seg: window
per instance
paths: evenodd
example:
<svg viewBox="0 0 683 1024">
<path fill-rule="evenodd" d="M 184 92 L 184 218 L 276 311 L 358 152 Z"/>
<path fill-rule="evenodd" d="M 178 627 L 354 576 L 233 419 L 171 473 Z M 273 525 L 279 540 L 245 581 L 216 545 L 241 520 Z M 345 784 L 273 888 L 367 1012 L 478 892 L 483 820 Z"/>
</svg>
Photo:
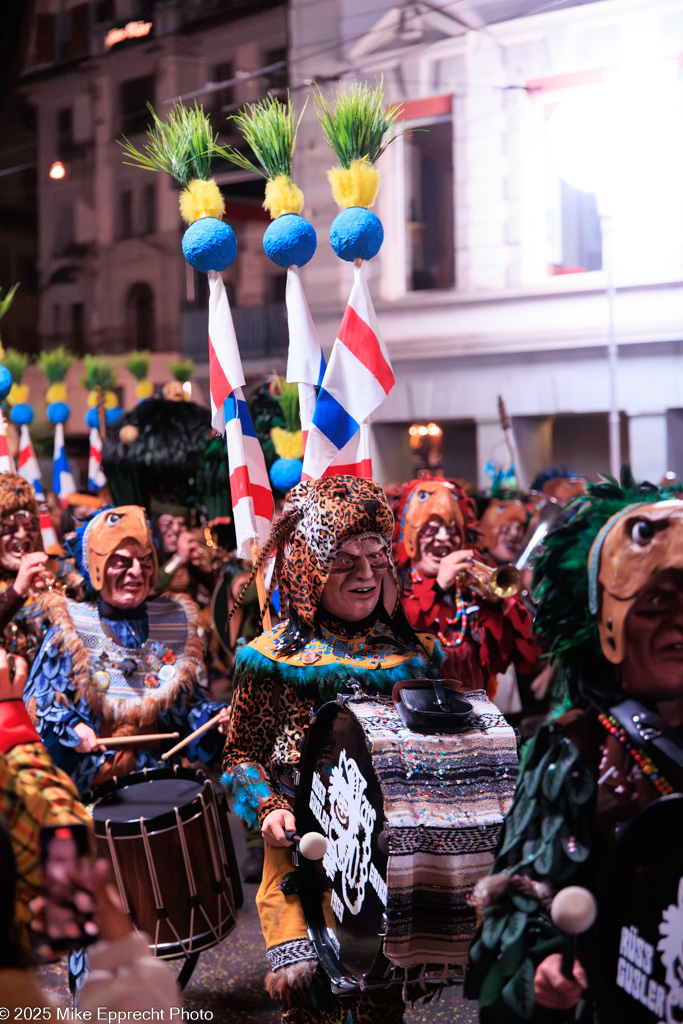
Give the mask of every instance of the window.
<svg viewBox="0 0 683 1024">
<path fill-rule="evenodd" d="M 72 349 L 75 354 L 79 356 L 83 355 L 85 351 L 84 311 L 84 305 L 81 303 L 76 303 L 71 306 L 72 320 Z"/>
<path fill-rule="evenodd" d="M 138 350 L 154 349 L 154 295 L 150 287 L 145 283 L 137 283 L 130 288 L 127 299 L 127 312 L 128 344 L 130 348 Z"/>
<path fill-rule="evenodd" d="M 282 62 L 283 66 L 267 72 L 266 79 L 268 90 L 272 92 L 285 91 L 288 86 L 287 47 L 266 50 L 264 57 L 264 66 Z"/>
<path fill-rule="evenodd" d="M 115 9 L 114 0 L 100 0 L 95 6 L 95 21 L 98 23 L 105 23 L 113 20 L 115 16 Z"/>
<path fill-rule="evenodd" d="M 153 234 L 156 230 L 156 185 L 152 183 L 145 186 L 142 196 L 143 206 L 141 219 L 142 231 L 143 234 Z"/>
<path fill-rule="evenodd" d="M 41 64 L 53 62 L 55 58 L 55 34 L 56 20 L 54 15 L 50 14 L 38 14 L 36 17 L 36 49 L 35 58 L 36 64 Z"/>
<path fill-rule="evenodd" d="M 454 229 L 452 122 L 450 116 L 424 126 L 425 130 L 416 130 L 405 137 L 405 197 L 407 290 L 412 291 L 451 288 L 455 283 L 453 227 Z"/>
<path fill-rule="evenodd" d="M 235 101 L 234 86 L 227 86 L 210 94 L 208 98 L 211 105 L 211 113 L 216 121 L 216 126 L 219 131 L 223 131 L 225 126 L 222 120 L 226 115 L 225 107 L 231 107 Z M 232 61 L 226 61 L 214 66 L 211 73 L 211 80 L 216 83 L 231 80 L 234 76 L 234 66 Z"/>
<path fill-rule="evenodd" d="M 71 8 L 69 15 L 69 30 L 68 57 L 75 57 L 88 55 L 90 42 L 89 33 L 89 12 L 87 3 L 83 3 Z"/>
<path fill-rule="evenodd" d="M 133 231 L 133 194 L 131 190 L 125 190 L 121 193 L 120 200 L 120 237 L 125 239 L 132 237 Z"/>
<path fill-rule="evenodd" d="M 57 111 L 57 142 L 58 154 L 61 156 L 69 154 L 73 148 L 73 111 L 71 107 L 66 107 Z"/>
<path fill-rule="evenodd" d="M 119 92 L 121 115 L 121 132 L 127 135 L 145 131 L 151 118 L 147 103 L 154 104 L 154 76 L 150 75 L 121 83 Z"/>
</svg>

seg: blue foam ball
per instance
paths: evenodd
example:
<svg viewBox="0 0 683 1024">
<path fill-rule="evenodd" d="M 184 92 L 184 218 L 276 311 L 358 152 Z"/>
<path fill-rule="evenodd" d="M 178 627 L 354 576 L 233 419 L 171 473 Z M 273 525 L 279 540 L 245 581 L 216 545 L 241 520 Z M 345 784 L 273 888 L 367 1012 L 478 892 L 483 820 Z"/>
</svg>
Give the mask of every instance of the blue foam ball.
<svg viewBox="0 0 683 1024">
<path fill-rule="evenodd" d="M 303 465 L 301 459 L 285 458 L 277 458 L 271 466 L 269 474 L 272 485 L 278 490 L 285 492 L 289 491 L 293 487 L 301 481 Z"/>
<path fill-rule="evenodd" d="M 216 271 L 220 272 L 232 263 L 236 256 L 237 244 L 233 229 L 221 220 L 211 217 L 202 217 L 187 229 L 182 240 L 182 250 L 187 262 L 200 272 Z"/>
<path fill-rule="evenodd" d="M 90 428 L 99 429 L 99 412 L 96 406 L 89 409 L 84 418 L 86 425 Z"/>
<path fill-rule="evenodd" d="M 16 426 L 29 425 L 32 423 L 34 416 L 34 412 L 31 406 L 27 403 L 19 403 L 12 408 L 10 414 L 10 419 Z"/>
<path fill-rule="evenodd" d="M 330 231 L 330 242 L 337 256 L 346 261 L 352 262 L 357 259 L 369 260 L 377 254 L 383 242 L 384 234 L 382 224 L 378 217 L 364 207 L 352 207 L 340 212 L 331 224 Z"/>
<path fill-rule="evenodd" d="M 47 406 L 47 416 L 49 421 L 54 425 L 66 422 L 70 414 L 70 407 L 64 402 L 54 402 Z"/>
<path fill-rule="evenodd" d="M 317 244 L 317 236 L 312 224 L 298 214 L 288 213 L 278 217 L 269 225 L 264 234 L 263 246 L 267 256 L 279 266 L 286 268 L 292 265 L 299 267 L 303 266 L 310 261 L 315 252 Z"/>
<path fill-rule="evenodd" d="M 105 415 L 106 426 L 112 425 L 123 415 L 123 411 L 120 407 L 116 407 L 111 409 L 106 410 Z"/>
<path fill-rule="evenodd" d="M 12 387 L 13 381 L 10 371 L 4 366 L 0 364 L 0 401 L 5 399 Z"/>
</svg>

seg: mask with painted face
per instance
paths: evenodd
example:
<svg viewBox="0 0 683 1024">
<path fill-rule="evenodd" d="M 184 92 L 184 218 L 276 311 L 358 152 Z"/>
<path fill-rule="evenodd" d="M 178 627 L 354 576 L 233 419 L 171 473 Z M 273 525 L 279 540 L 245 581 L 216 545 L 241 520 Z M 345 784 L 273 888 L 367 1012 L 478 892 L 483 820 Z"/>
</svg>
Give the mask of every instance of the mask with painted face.
<svg viewBox="0 0 683 1024">
<path fill-rule="evenodd" d="M 601 648 L 606 658 L 615 665 L 624 661 L 627 645 L 625 622 L 627 615 L 639 597 L 647 591 L 658 576 L 671 570 L 683 570 L 683 500 L 630 504 L 608 520 L 597 535 L 590 552 L 588 563 L 589 600 L 591 612 L 597 616 Z"/>
</svg>

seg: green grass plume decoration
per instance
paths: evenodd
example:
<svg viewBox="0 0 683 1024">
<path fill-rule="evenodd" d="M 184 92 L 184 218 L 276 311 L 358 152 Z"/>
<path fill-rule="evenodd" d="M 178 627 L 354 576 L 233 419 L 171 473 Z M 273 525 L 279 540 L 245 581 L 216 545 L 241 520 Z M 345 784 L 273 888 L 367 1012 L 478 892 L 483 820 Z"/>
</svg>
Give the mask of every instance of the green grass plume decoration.
<svg viewBox="0 0 683 1024">
<path fill-rule="evenodd" d="M 329 145 L 337 157 L 340 166 L 327 171 L 334 200 L 340 208 L 361 207 L 368 208 L 374 204 L 379 187 L 380 180 L 374 164 L 393 142 L 409 130 L 398 125 L 402 109 L 400 105 L 384 107 L 382 83 L 372 90 L 368 84 L 354 83 L 346 89 L 337 92 L 334 102 L 328 101 L 319 88 L 314 94 L 316 115 Z"/>
<path fill-rule="evenodd" d="M 146 170 L 167 173 L 183 186 L 179 201 L 181 216 L 189 224 L 203 217 L 222 218 L 225 206 L 220 190 L 211 176 L 211 161 L 216 152 L 216 136 L 212 131 L 209 119 L 196 100 L 193 108 L 187 108 L 178 101 L 164 121 L 160 118 L 149 103 L 148 106 L 154 122 L 147 132 L 148 141 L 142 149 L 136 148 L 125 136 L 119 143 L 123 150 L 124 164 Z"/>
<path fill-rule="evenodd" d="M 10 373 L 14 384 L 21 385 L 23 375 L 29 364 L 30 360 L 28 355 L 10 347 L 5 350 L 0 362 Z"/>
<path fill-rule="evenodd" d="M 116 385 L 116 373 L 114 367 L 105 360 L 101 358 L 86 354 L 84 361 L 85 375 L 81 380 L 81 384 L 89 391 L 94 391 L 100 388 L 105 392 L 113 391 Z"/>
<path fill-rule="evenodd" d="M 64 346 L 60 346 L 50 350 L 44 351 L 39 354 L 36 364 L 51 385 L 57 383 L 63 382 L 71 366 L 73 365 L 75 358 L 72 354 L 68 352 Z"/>
<path fill-rule="evenodd" d="M 15 283 L 3 297 L 2 292 L 0 288 L 0 319 L 7 313 L 12 303 L 15 294 L 19 286 L 19 283 Z"/>
<path fill-rule="evenodd" d="M 187 358 L 169 362 L 169 368 L 173 378 L 177 381 L 182 383 L 191 379 L 195 371 L 195 365 L 192 359 Z"/>
<path fill-rule="evenodd" d="M 139 382 L 145 379 L 149 371 L 149 351 L 145 350 L 139 350 L 131 353 L 126 362 L 126 367 L 133 377 Z"/>
<path fill-rule="evenodd" d="M 240 168 L 262 175 L 267 179 L 264 207 L 274 219 L 285 213 L 300 213 L 304 204 L 303 192 L 291 181 L 293 160 L 298 129 L 305 110 L 305 104 L 297 121 L 289 96 L 286 103 L 270 96 L 256 104 L 249 104 L 238 114 L 230 117 L 247 142 L 256 158 L 256 163 L 233 147 L 217 147 L 216 152 Z"/>
</svg>

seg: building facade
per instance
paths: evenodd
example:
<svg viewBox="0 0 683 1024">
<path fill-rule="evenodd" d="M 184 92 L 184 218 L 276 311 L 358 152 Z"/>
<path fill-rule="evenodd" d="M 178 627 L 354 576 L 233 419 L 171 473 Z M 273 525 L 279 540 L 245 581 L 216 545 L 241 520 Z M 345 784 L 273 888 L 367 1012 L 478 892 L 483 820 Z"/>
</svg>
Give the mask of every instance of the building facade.
<svg viewBox="0 0 683 1024">
<path fill-rule="evenodd" d="M 405 126 L 413 129 L 386 152 L 379 164 L 382 180 L 376 210 L 386 228 L 384 246 L 368 267 L 379 321 L 398 382 L 373 425 L 375 468 L 379 480 L 405 479 L 411 468 L 409 425 L 436 422 L 444 431 L 444 470 L 486 485 L 488 464 L 504 465 L 508 459 L 498 415 L 498 396 L 502 396 L 513 421 L 521 476 L 527 484 L 541 469 L 556 463 L 593 477 L 609 467 L 608 414 L 611 407 L 608 345 L 617 344 L 616 396 L 623 458 L 629 458 L 637 476 L 659 480 L 667 469 L 683 474 L 683 219 L 679 184 L 683 161 L 677 137 L 682 97 L 683 3 L 672 0 L 608 0 L 559 6 L 495 0 L 367 5 L 357 0 L 292 0 L 290 7 L 290 77 L 294 97 L 303 96 L 306 82 L 315 81 L 330 95 L 343 81 L 383 79 L 387 101 L 402 104 Z M 335 213 L 324 171 L 335 162 L 309 109 L 302 126 L 295 177 L 306 193 L 307 213 L 319 233 L 318 253 L 302 274 L 323 343 L 331 345 L 350 284 L 351 268 L 337 260 L 325 238 Z M 553 146 L 554 112 L 577 104 L 606 111 L 597 139 L 605 132 L 613 159 L 592 193 L 571 186 L 560 176 Z M 582 139 L 577 140 L 568 153 L 576 158 Z"/>
<path fill-rule="evenodd" d="M 179 96 L 197 98 L 211 114 L 215 130 L 230 133 L 226 117 L 244 103 L 286 87 L 287 11 L 283 0 L 163 0 L 35 0 L 24 49 L 20 90 L 36 111 L 39 303 L 38 348 L 64 344 L 75 352 L 120 353 L 136 349 L 178 352 L 187 333 L 192 348 L 193 312 L 206 309 L 207 281 L 188 267 L 181 254 L 182 223 L 178 211 L 178 186 L 167 175 L 148 173 L 124 164 L 119 141 L 125 135 L 140 149 L 150 122 L 149 103 L 163 119 Z M 234 303 L 246 309 L 272 304 L 280 297 L 282 273 L 256 257 L 266 217 L 260 207 L 261 196 L 245 175 L 227 173 L 222 182 L 242 256 L 225 277 Z M 266 66 L 268 73 L 253 74 Z"/>
</svg>

